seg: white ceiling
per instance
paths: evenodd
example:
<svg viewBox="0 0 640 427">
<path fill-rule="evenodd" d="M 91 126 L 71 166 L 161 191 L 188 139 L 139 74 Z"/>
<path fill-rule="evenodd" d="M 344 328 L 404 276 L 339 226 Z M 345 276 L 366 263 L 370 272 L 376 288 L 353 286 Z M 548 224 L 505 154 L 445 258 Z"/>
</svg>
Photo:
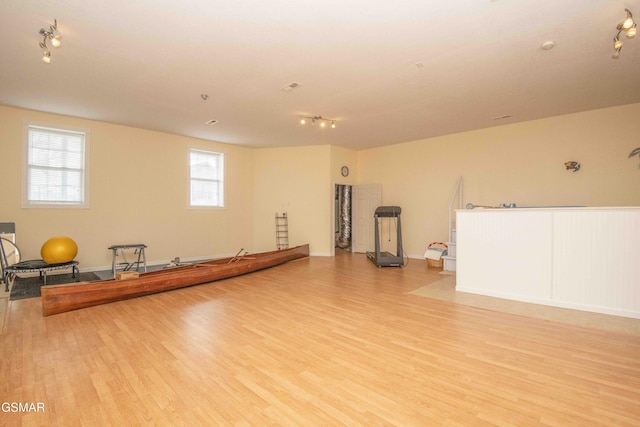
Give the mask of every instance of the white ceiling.
<svg viewBox="0 0 640 427">
<path fill-rule="evenodd" d="M 640 37 L 626 41 L 619 60 L 612 60 L 614 31 L 628 7 L 640 21 L 640 0 L 460 0 L 456 1 L 306 0 L 135 0 L 1 0 L 0 5 L 0 104 L 98 120 L 228 143 L 256 147 L 327 144 L 361 149 L 587 110 L 640 102 Z M 52 50 L 52 64 L 43 64 L 38 31 L 56 18 L 62 37 L 62 47 Z M 337 129 L 298 124 L 301 115 L 336 119 Z M 302 85 L 289 93 L 279 89 L 293 81 Z M 544 51 L 539 46 L 550 39 L 556 42 L 555 49 Z M 204 123 L 212 119 L 220 121 L 212 127 Z"/>
</svg>

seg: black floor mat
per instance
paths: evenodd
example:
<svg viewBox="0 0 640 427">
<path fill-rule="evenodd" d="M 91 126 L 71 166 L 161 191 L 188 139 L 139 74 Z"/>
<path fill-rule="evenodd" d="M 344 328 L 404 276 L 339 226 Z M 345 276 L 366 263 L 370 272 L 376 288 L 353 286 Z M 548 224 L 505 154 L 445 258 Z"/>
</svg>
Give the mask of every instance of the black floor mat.
<svg viewBox="0 0 640 427">
<path fill-rule="evenodd" d="M 28 298 L 40 297 L 41 293 L 40 289 L 43 284 L 42 278 L 38 277 L 29 277 L 27 278 L 16 278 L 11 289 L 10 296 L 10 300 L 16 300 Z M 63 274 L 47 275 L 47 286 L 61 284 L 76 282 L 76 278 L 73 277 L 71 273 Z M 99 276 L 92 272 L 80 273 L 78 281 L 94 281 L 101 280 Z"/>
</svg>

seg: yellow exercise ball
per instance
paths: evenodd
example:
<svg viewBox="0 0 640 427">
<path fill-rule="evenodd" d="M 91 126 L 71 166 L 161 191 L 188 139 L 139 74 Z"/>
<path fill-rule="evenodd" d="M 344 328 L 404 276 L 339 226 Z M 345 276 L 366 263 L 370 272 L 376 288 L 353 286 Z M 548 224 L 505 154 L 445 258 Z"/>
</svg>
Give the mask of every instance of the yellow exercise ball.
<svg viewBox="0 0 640 427">
<path fill-rule="evenodd" d="M 78 252 L 78 247 L 74 240 L 68 237 L 53 237 L 46 241 L 41 248 L 41 257 L 47 264 L 58 264 L 73 261 Z"/>
</svg>

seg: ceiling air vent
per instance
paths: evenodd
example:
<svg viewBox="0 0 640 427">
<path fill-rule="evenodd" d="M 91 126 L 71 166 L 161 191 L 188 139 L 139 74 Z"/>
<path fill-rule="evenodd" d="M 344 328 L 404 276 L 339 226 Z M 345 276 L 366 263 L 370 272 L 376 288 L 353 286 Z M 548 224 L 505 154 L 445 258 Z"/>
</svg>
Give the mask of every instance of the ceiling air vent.
<svg viewBox="0 0 640 427">
<path fill-rule="evenodd" d="M 302 85 L 298 82 L 293 81 L 280 89 L 285 92 L 290 92 L 300 86 Z"/>
<path fill-rule="evenodd" d="M 210 120 L 204 123 L 208 125 L 213 125 L 219 122 L 216 120 Z"/>
</svg>

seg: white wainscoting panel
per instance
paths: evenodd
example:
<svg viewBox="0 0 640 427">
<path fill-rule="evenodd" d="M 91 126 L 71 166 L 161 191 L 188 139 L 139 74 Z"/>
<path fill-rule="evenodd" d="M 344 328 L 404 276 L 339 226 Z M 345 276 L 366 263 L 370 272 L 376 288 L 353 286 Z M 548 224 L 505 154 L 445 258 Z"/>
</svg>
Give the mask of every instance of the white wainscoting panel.
<svg viewBox="0 0 640 427">
<path fill-rule="evenodd" d="M 457 290 L 491 296 L 636 318 L 640 318 L 640 208 L 635 207 L 609 208 L 548 208 L 526 209 L 478 209 L 457 211 Z"/>
<path fill-rule="evenodd" d="M 532 302 L 542 302 L 551 298 L 552 216 L 551 212 L 540 212 L 522 211 L 515 215 L 513 211 L 501 210 L 475 210 L 473 211 L 457 211 L 457 260 L 464 259 L 463 263 L 457 262 L 457 290 L 512 299 L 526 299 Z"/>
<path fill-rule="evenodd" d="M 625 312 L 640 312 L 640 213 L 632 210 L 617 210 L 609 211 L 589 210 L 587 211 L 562 211 L 554 212 L 554 240 L 553 299 L 564 306 L 626 316 Z"/>
</svg>

